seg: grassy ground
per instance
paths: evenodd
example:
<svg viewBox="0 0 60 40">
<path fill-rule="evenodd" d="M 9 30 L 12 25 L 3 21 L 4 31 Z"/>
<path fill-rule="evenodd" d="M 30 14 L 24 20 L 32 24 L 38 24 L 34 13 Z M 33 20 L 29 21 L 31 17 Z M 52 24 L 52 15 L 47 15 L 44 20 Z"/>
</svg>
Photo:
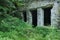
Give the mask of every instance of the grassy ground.
<svg viewBox="0 0 60 40">
<path fill-rule="evenodd" d="M 0 40 L 60 40 L 60 30 L 56 29 L 58 28 L 52 27 L 40 27 L 32 28 L 32 26 L 27 24 L 28 23 L 26 23 L 15 17 L 5 15 L 7 16 L 4 18 L 1 17 L 2 20 L 0 20 L 1 24 L 0 22 Z"/>
</svg>

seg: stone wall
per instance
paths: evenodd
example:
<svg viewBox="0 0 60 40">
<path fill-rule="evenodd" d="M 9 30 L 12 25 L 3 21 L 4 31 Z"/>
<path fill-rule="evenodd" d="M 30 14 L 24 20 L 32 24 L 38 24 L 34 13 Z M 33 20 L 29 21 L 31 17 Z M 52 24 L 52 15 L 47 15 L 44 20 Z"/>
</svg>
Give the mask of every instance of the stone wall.
<svg viewBox="0 0 60 40">
<path fill-rule="evenodd" d="M 27 7 L 28 11 L 27 9 L 27 23 L 32 24 L 32 12 L 31 14 L 30 10 L 37 9 L 37 26 L 44 26 L 44 12 L 43 8 L 45 8 L 52 7 L 51 12 L 51 26 L 58 26 L 59 28 L 60 24 L 60 1 L 59 0 L 55 1 L 55 0 L 48 1 L 44 0 L 46 1 L 35 1 L 29 4 Z"/>
<path fill-rule="evenodd" d="M 41 2 L 34 2 L 27 6 L 29 7 L 26 8 L 30 9 L 33 9 L 42 7 L 43 8 L 53 6 L 54 2 L 50 2 L 45 1 Z"/>
</svg>

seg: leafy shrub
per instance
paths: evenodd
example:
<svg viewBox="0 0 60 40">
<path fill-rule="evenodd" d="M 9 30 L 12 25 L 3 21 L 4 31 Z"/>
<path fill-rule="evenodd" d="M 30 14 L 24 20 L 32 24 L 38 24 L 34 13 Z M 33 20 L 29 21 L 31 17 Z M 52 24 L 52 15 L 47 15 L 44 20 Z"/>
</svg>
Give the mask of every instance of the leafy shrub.
<svg viewBox="0 0 60 40">
<path fill-rule="evenodd" d="M 24 22 L 20 19 L 15 17 L 9 16 L 11 15 L 6 14 L 5 16 L 1 16 L 0 19 L 1 17 L 0 22 L 0 40 L 60 40 L 60 30 L 59 30 L 54 27 L 50 27 L 46 28 L 44 27 L 40 27 L 32 28 L 32 26 Z"/>
</svg>

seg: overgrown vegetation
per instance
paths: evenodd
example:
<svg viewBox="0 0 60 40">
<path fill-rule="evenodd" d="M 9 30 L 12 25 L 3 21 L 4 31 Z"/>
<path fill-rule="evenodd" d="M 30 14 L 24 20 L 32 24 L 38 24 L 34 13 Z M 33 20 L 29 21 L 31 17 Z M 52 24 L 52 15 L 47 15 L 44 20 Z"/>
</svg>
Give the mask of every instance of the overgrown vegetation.
<svg viewBox="0 0 60 40">
<path fill-rule="evenodd" d="M 60 40 L 60 30 L 56 29 L 55 27 L 51 27 L 47 28 L 41 27 L 32 28 L 32 26 L 22 21 L 20 18 L 14 17 L 14 14 L 17 14 L 15 16 L 21 12 L 19 12 L 20 10 L 19 11 L 20 7 L 24 6 L 24 3 L 26 3 L 22 0 L 0 0 L 0 40 Z M 29 0 L 25 1 L 28 2 L 28 1 Z"/>
<path fill-rule="evenodd" d="M 0 23 L 1 23 L 0 26 L 0 40 L 60 40 L 60 30 L 56 29 L 57 28 L 51 27 L 47 28 L 41 27 L 32 28 L 32 27 L 33 26 L 29 25 L 18 18 L 10 16 L 11 15 L 5 15 L 5 17 L 1 16 L 1 20 L 2 19 Z"/>
</svg>

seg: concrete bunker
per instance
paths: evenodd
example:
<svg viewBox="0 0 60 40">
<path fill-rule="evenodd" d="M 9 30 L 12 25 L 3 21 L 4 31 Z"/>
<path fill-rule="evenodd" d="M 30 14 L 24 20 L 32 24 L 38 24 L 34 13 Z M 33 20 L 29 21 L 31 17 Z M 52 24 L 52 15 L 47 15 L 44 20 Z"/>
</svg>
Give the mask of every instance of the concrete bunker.
<svg viewBox="0 0 60 40">
<path fill-rule="evenodd" d="M 23 16 L 24 20 L 23 18 L 24 22 L 27 22 L 27 16 L 26 11 L 23 11 Z"/>
<path fill-rule="evenodd" d="M 48 7 L 43 9 L 44 11 L 44 26 L 52 25 L 51 24 L 51 11 L 52 7 Z"/>
<path fill-rule="evenodd" d="M 31 10 L 32 18 L 32 23 L 33 27 L 36 27 L 37 25 L 37 9 L 33 9 L 35 10 Z"/>
<path fill-rule="evenodd" d="M 25 15 L 24 18 L 25 21 L 27 20 L 27 23 L 34 25 L 34 27 L 38 26 L 39 27 L 39 26 L 49 26 L 50 25 L 50 26 L 57 26 L 58 22 L 60 21 L 60 17 L 58 15 L 60 15 L 59 13 L 60 13 L 59 11 L 60 11 L 59 7 L 60 8 L 60 6 L 59 3 L 57 3 L 57 1 L 53 1 L 51 0 L 51 1 L 40 1 L 40 0 L 35 2 L 35 1 L 29 4 L 28 6 L 26 7 L 27 9 L 26 11 L 27 11 L 27 15 L 26 14 L 24 14 Z M 22 10 L 23 11 L 24 9 Z M 26 16 L 27 16 L 27 19 Z M 58 19 L 59 19 L 59 20 Z M 57 21 L 58 20 L 58 21 Z"/>
</svg>

